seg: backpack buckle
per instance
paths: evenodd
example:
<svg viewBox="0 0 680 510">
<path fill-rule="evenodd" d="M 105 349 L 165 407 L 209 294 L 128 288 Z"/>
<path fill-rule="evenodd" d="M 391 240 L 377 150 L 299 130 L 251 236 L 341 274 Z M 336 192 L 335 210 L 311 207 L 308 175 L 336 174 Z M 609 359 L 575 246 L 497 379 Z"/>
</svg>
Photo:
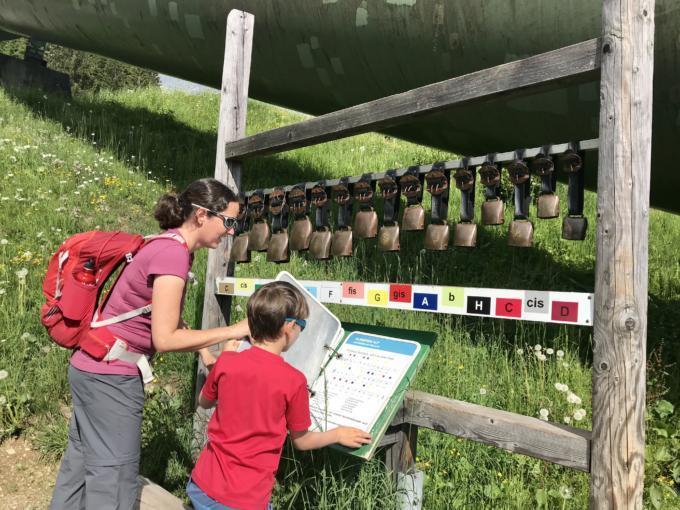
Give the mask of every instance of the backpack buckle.
<svg viewBox="0 0 680 510">
<path fill-rule="evenodd" d="M 125 259 L 128 264 L 132 262 L 133 261 L 133 257 L 132 253 L 126 253 L 125 255 Z"/>
</svg>

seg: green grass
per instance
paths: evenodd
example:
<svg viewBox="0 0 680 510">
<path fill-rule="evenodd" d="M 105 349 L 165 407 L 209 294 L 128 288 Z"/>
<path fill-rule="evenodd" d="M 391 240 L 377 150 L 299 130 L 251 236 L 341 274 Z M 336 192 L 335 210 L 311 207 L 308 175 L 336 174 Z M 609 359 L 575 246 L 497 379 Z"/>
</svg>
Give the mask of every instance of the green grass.
<svg viewBox="0 0 680 510">
<path fill-rule="evenodd" d="M 150 209 L 164 190 L 213 173 L 218 97 L 213 95 L 192 96 L 150 90 L 75 97 L 69 102 L 37 95 L 12 96 L 0 91 L 0 307 L 0 368 L 8 374 L 0 383 L 0 437 L 29 432 L 45 453 L 57 456 L 65 441 L 63 409 L 69 400 L 66 376 L 67 352 L 52 346 L 39 323 L 40 285 L 49 256 L 67 235 L 93 228 L 155 232 Z M 484 319 L 334 305 L 331 309 L 344 321 L 436 331 L 439 337 L 413 386 L 424 391 L 533 416 L 546 408 L 548 420 L 591 428 L 591 328 Z M 593 290 L 595 196 L 588 192 L 585 205 L 592 225 L 585 243 L 560 240 L 561 220 L 536 221 L 535 246 L 527 250 L 506 247 L 507 227 L 480 227 L 478 248 L 437 253 L 422 251 L 422 233 L 404 236 L 399 254 L 378 253 L 375 241 L 357 242 L 356 257 L 320 262 L 293 254 L 289 265 L 266 264 L 264 254 L 253 254 L 253 263 L 237 266 L 237 276 L 273 277 L 283 268 L 304 279 L 358 280 L 545 290 Z M 585 508 L 588 500 L 588 475 L 540 461 L 423 429 L 419 434 L 417 464 L 426 474 L 424 508 Z M 680 414 L 672 407 L 680 405 L 680 379 L 674 366 L 679 357 L 680 299 L 680 217 L 654 210 L 650 214 L 649 338 L 649 410 L 646 502 L 666 508 L 680 508 L 677 492 L 680 480 Z M 245 162 L 243 189 L 275 186 L 452 159 L 452 154 L 399 141 L 382 135 L 370 134 Z M 301 454 L 287 448 L 274 501 L 277 508 L 396 508 L 395 494 L 379 460 L 360 464 L 329 450 Z M 145 409 L 142 472 L 180 495 L 191 463 L 194 356 L 167 353 L 154 361 L 159 383 L 150 394 Z M 252 101 L 249 105 L 247 132 L 252 133 L 293 122 L 301 115 Z M 185 316 L 195 327 L 200 323 L 206 254 L 201 253 L 193 266 L 200 283 L 189 288 Z M 570 403 L 554 384 L 563 383 L 582 400 L 580 404 Z M 458 215 L 459 197 L 453 192 L 449 216 L 454 222 Z M 233 317 L 242 317 L 245 300 L 236 298 Z M 534 345 L 540 344 L 547 360 L 541 362 L 534 354 Z M 574 421 L 574 411 L 582 408 L 587 412 L 581 421 Z M 560 186 L 564 214 L 566 188 Z"/>
</svg>

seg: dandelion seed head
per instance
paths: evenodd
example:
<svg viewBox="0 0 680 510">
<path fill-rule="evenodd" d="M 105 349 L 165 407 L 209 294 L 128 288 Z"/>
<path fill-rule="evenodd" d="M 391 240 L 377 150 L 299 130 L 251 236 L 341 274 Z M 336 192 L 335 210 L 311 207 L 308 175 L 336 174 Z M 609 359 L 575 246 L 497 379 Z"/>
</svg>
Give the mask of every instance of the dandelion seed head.
<svg viewBox="0 0 680 510">
<path fill-rule="evenodd" d="M 486 395 L 487 393 L 487 389 L 482 387 L 482 388 L 479 389 L 480 396 L 481 395 Z"/>
<path fill-rule="evenodd" d="M 524 354 L 524 350 L 522 348 L 518 348 L 516 351 L 516 352 L 518 355 L 522 355 Z"/>
<path fill-rule="evenodd" d="M 542 350 L 542 346 L 540 344 L 536 344 L 534 347 L 535 352 L 536 351 L 540 351 Z"/>
<path fill-rule="evenodd" d="M 552 348 L 548 348 L 547 350 L 546 348 L 546 354 L 551 355 L 555 352 L 554 351 Z"/>
<path fill-rule="evenodd" d="M 566 424 L 570 424 L 571 422 L 571 417 L 569 416 L 564 416 L 563 421 Z"/>
<path fill-rule="evenodd" d="M 5 405 L 7 402 L 7 397 L 6 399 L 5 395 L 0 395 L 0 405 Z"/>
<path fill-rule="evenodd" d="M 7 378 L 9 374 L 8 374 L 7 370 L 3 370 L 5 369 L 1 370 L 0 371 L 0 380 L 3 380 Z"/>
<path fill-rule="evenodd" d="M 548 409 L 542 408 L 539 411 L 540 418 L 541 417 L 547 419 L 548 415 L 549 417 L 549 413 Z"/>
<path fill-rule="evenodd" d="M 568 402 L 573 404 L 580 405 L 582 401 L 580 400 L 582 399 L 572 392 L 568 392 L 567 396 L 567 400 Z"/>
<path fill-rule="evenodd" d="M 559 358 L 563 358 L 564 356 L 564 351 L 561 350 L 557 350 L 556 352 L 556 356 Z"/>
</svg>

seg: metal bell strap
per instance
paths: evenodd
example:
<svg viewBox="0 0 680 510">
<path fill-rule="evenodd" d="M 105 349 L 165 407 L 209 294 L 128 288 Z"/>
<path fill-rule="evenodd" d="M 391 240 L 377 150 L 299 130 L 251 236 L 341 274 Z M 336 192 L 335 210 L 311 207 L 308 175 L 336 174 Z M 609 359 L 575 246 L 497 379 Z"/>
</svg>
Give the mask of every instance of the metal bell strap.
<svg viewBox="0 0 680 510">
<path fill-rule="evenodd" d="M 283 188 L 276 188 L 269 194 L 269 209 L 272 231 L 273 232 L 268 246 L 267 255 L 267 261 L 272 262 L 281 263 L 289 261 L 289 242 L 288 229 L 289 211 L 286 202 L 286 196 Z"/>
<path fill-rule="evenodd" d="M 422 231 L 425 227 L 425 213 L 422 204 L 423 184 L 424 176 L 420 175 L 416 168 L 409 168 L 399 181 L 401 192 L 407 199 L 407 205 L 402 218 L 402 227 L 404 231 Z"/>
<path fill-rule="evenodd" d="M 400 195 L 400 188 L 397 181 L 396 170 L 388 170 L 385 175 L 379 182 L 380 193 L 383 201 L 383 222 L 378 235 L 378 247 L 381 252 L 391 252 L 400 250 L 400 229 L 398 221 L 399 208 L 401 200 Z"/>
<path fill-rule="evenodd" d="M 331 245 L 331 252 L 334 257 L 344 257 L 351 256 L 353 252 L 353 234 L 351 226 L 353 205 L 352 190 L 347 177 L 340 179 L 339 185 L 333 186 L 333 200 L 337 204 L 336 225 Z"/>
<path fill-rule="evenodd" d="M 474 211 L 476 180 L 476 169 L 473 167 L 468 167 L 466 162 L 463 168 L 458 169 L 454 175 L 455 183 L 461 194 L 460 217 L 460 222 L 455 226 L 454 237 L 454 246 L 461 247 L 475 247 L 477 239 L 477 225 L 474 221 Z"/>
<path fill-rule="evenodd" d="M 289 208 L 293 216 L 293 223 L 290 235 L 290 249 L 296 251 L 304 251 L 309 249 L 311 237 L 314 229 L 311 221 L 309 217 L 310 207 L 310 193 L 306 190 L 305 183 L 294 185 L 288 195 L 288 202 Z"/>
<path fill-rule="evenodd" d="M 314 215 L 314 231 L 310 237 L 309 252 L 312 258 L 319 260 L 328 260 L 331 256 L 331 246 L 332 234 L 329 225 L 330 201 L 329 197 L 330 189 L 326 187 L 325 181 L 321 181 L 312 187 L 311 191 L 310 202 L 315 208 Z"/>
<path fill-rule="evenodd" d="M 587 218 L 583 216 L 584 204 L 584 179 L 583 158 L 576 150 L 576 146 L 566 151 L 560 158 L 560 165 L 563 171 L 568 173 L 568 215 L 563 219 L 562 238 L 568 240 L 584 240 L 587 232 Z"/>
<path fill-rule="evenodd" d="M 432 170 L 425 175 L 426 187 L 431 196 L 431 220 L 426 230 L 424 242 L 425 249 L 439 251 L 446 250 L 449 244 L 450 232 L 448 221 L 449 184 L 450 172 L 439 168 L 435 165 Z"/>
<path fill-rule="evenodd" d="M 270 236 L 270 231 L 268 223 L 266 221 L 266 211 L 265 196 L 262 190 L 256 190 L 250 196 L 247 204 L 248 214 L 250 218 L 251 228 L 249 236 L 249 249 L 255 251 L 267 251 L 267 248 Z"/>
<path fill-rule="evenodd" d="M 508 245 L 518 247 L 530 247 L 533 243 L 533 225 L 529 219 L 530 193 L 530 169 L 522 159 L 522 154 L 516 154 L 516 159 L 507 166 L 510 181 L 514 186 L 515 211 L 514 217 L 509 230 Z"/>
<path fill-rule="evenodd" d="M 559 196 L 555 193 L 556 189 L 556 176 L 553 159 L 550 155 L 550 145 L 543 147 L 542 152 L 535 157 L 531 162 L 530 166 L 532 174 L 539 176 L 541 180 L 540 190 L 536 200 L 537 204 L 537 214 L 538 218 L 545 219 L 555 218 L 559 216 Z"/>
<path fill-rule="evenodd" d="M 241 193 L 239 196 L 239 207 L 237 229 L 237 235 L 234 237 L 230 253 L 230 261 L 236 263 L 245 263 L 250 262 L 250 252 L 248 248 L 249 244 L 249 216 L 247 210 L 246 199 Z"/>
<path fill-rule="evenodd" d="M 370 173 L 361 176 L 360 180 L 353 185 L 353 197 L 359 206 L 359 210 L 355 216 L 353 230 L 357 237 L 361 239 L 371 239 L 376 237 L 378 233 L 378 220 L 377 213 L 374 206 L 375 196 L 375 184 Z"/>
<path fill-rule="evenodd" d="M 479 169 L 480 181 L 485 187 L 484 196 L 485 200 L 482 206 L 482 225 L 500 225 L 504 223 L 504 201 L 502 200 L 500 183 L 501 179 L 500 169 L 499 165 L 495 163 L 495 155 L 491 155 L 489 159 L 482 164 Z"/>
</svg>

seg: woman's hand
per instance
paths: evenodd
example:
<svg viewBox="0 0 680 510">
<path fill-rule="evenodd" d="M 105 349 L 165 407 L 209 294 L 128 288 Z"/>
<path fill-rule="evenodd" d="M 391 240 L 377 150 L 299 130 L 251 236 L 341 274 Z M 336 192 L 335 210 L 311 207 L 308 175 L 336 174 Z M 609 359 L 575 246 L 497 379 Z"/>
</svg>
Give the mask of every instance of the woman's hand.
<svg viewBox="0 0 680 510">
<path fill-rule="evenodd" d="M 231 328 L 233 332 L 227 340 L 239 340 L 245 337 L 250 337 L 250 332 L 247 318 L 242 320 L 232 325 Z"/>
</svg>

